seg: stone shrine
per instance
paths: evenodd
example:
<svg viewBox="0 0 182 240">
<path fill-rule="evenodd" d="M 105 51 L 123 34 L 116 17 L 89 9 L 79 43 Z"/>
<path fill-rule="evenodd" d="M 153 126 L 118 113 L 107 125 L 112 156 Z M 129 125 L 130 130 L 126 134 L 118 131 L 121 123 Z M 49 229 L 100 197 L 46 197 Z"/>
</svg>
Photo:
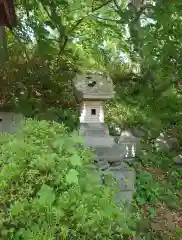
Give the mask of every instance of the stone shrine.
<svg viewBox="0 0 182 240">
<path fill-rule="evenodd" d="M 118 145 L 115 141 L 114 137 L 110 136 L 108 126 L 104 121 L 104 101 L 114 98 L 115 93 L 113 87 L 112 81 L 108 75 L 97 73 L 85 73 L 81 74 L 77 74 L 73 80 L 74 91 L 77 101 L 80 105 L 80 124 L 79 135 L 84 136 L 84 144 L 86 147 L 90 147 L 94 149 L 95 153 L 94 161 L 100 172 L 102 181 L 105 184 L 109 184 L 114 181 L 108 181 L 109 177 L 110 176 L 116 180 L 116 186 L 112 186 L 117 188 L 116 202 L 127 201 L 131 202 L 134 189 L 135 179 L 135 171 L 131 170 L 125 162 L 124 160 L 126 159 L 133 146 L 133 141 L 131 147 L 128 141 L 126 145 L 126 143 L 122 142 L 122 136 L 120 139 Z M 134 140 L 134 136 L 130 136 Z"/>
</svg>

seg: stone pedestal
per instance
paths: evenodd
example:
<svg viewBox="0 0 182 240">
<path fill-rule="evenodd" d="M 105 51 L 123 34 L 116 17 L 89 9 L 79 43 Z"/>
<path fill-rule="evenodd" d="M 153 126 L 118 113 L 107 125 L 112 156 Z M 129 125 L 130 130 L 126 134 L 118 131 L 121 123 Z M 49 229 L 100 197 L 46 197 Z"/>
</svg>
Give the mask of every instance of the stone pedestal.
<svg viewBox="0 0 182 240">
<path fill-rule="evenodd" d="M 127 165 L 123 160 L 126 157 L 127 151 L 125 144 L 117 144 L 114 142 L 114 138 L 109 135 L 108 126 L 105 124 L 80 124 L 80 135 L 84 136 L 84 145 L 87 147 L 91 147 L 95 149 L 95 154 L 94 161 L 100 172 L 101 180 L 102 184 L 108 184 L 116 190 L 116 202 L 118 203 L 128 201 L 126 202 L 131 202 L 134 189 L 135 177 L 135 171 L 131 171 Z M 112 185 L 115 180 L 116 184 Z"/>
<path fill-rule="evenodd" d="M 107 170 L 107 174 L 105 175 L 104 182 L 105 184 L 110 186 L 114 188 L 116 191 L 116 201 L 117 203 L 124 202 L 129 202 L 129 204 L 132 200 L 133 193 L 135 189 L 135 171 L 131 170 L 128 169 L 127 165 L 121 164 L 120 165 L 115 167 L 111 167 Z"/>
<path fill-rule="evenodd" d="M 87 147 L 94 147 L 92 148 L 101 147 L 109 147 L 113 145 L 114 143 L 114 138 L 109 135 L 109 131 L 107 126 L 106 124 L 98 123 L 92 123 L 88 124 L 86 123 L 82 123 L 80 126 L 79 134 L 82 136 L 84 136 L 84 145 Z"/>
</svg>

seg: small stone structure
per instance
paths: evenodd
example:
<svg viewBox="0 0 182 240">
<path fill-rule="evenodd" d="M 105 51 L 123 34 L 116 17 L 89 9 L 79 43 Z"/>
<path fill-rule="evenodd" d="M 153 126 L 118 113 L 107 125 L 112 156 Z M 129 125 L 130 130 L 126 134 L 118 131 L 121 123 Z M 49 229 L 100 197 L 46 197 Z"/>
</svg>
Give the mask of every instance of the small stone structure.
<svg viewBox="0 0 182 240">
<path fill-rule="evenodd" d="M 160 135 L 156 138 L 155 142 L 155 146 L 157 151 L 162 151 L 163 149 L 163 151 L 171 149 L 172 147 L 178 144 L 178 140 L 176 138 L 172 137 L 169 136 L 164 133 L 160 133 Z"/>
<path fill-rule="evenodd" d="M 76 75 L 76 76 L 73 81 L 74 82 L 75 92 L 77 99 L 77 100 L 81 105 L 80 123 L 104 123 L 104 107 L 103 105 L 105 100 L 111 99 L 114 97 L 114 93 L 111 80 L 108 75 L 104 77 L 100 74 L 95 74 L 94 76 L 88 73 L 83 73 L 85 74 Z"/>
<path fill-rule="evenodd" d="M 77 101 L 80 105 L 81 110 L 80 113 L 80 125 L 79 134 L 84 137 L 84 144 L 86 147 L 90 147 L 95 150 L 95 154 L 94 161 L 99 170 L 100 170 L 102 182 L 106 184 L 110 184 L 114 181 L 108 181 L 109 177 L 110 176 L 116 180 L 116 184 L 115 186 L 117 190 L 116 201 L 119 202 L 127 201 L 131 202 L 134 189 L 135 179 L 135 171 L 131 170 L 125 162 L 124 160 L 129 157 L 134 157 L 134 155 L 131 156 L 130 152 L 132 152 L 133 147 L 135 148 L 134 142 L 135 138 L 130 134 L 127 139 L 127 143 L 123 135 L 120 136 L 119 144 L 116 143 L 114 137 L 110 136 L 108 126 L 104 122 L 104 101 L 114 98 L 114 93 L 112 81 L 109 76 L 96 73 L 95 74 L 87 73 L 83 74 L 79 74 L 73 79 L 73 83 L 75 94 Z M 129 143 L 129 137 L 133 141 Z"/>
<path fill-rule="evenodd" d="M 12 112 L 0 112 L 0 132 L 14 133 L 20 130 L 22 126 L 23 120 L 24 119 L 22 115 L 23 114 Z"/>
<path fill-rule="evenodd" d="M 137 150 L 139 149 L 140 143 L 140 138 L 138 138 L 134 137 L 130 131 L 122 131 L 119 138 L 118 143 L 118 144 L 123 145 L 124 145 L 125 149 L 126 149 L 125 162 L 131 163 L 135 157 L 136 155 Z"/>
</svg>

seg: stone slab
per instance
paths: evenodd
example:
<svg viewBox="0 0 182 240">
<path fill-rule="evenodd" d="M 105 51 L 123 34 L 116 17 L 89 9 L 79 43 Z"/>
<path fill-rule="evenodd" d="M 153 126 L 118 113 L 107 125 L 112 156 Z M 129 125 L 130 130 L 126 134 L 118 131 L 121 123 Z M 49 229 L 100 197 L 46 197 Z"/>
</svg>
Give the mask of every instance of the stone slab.
<svg viewBox="0 0 182 240">
<path fill-rule="evenodd" d="M 102 136 L 104 132 L 105 134 L 103 135 L 107 134 L 105 135 L 109 135 L 109 130 L 107 124 L 103 123 L 81 123 L 80 125 L 79 134 L 83 136 L 85 136 L 87 132 L 91 133 L 93 136 L 92 132 L 95 133 L 96 131 L 100 131 L 102 134 Z"/>
<path fill-rule="evenodd" d="M 126 152 L 124 146 L 123 148 L 116 144 L 111 145 L 113 146 L 106 146 L 102 147 L 97 145 L 95 148 L 95 151 L 99 161 L 103 161 L 102 160 L 106 161 L 110 163 L 118 161 L 122 161 L 122 160 L 125 156 Z"/>
<path fill-rule="evenodd" d="M 121 192 L 117 192 L 115 197 L 116 201 L 116 203 L 124 203 L 126 202 L 131 203 L 133 198 L 134 191 L 119 191 Z"/>
<path fill-rule="evenodd" d="M 96 137 L 94 136 L 85 136 L 83 142 L 84 146 L 89 147 L 95 148 L 98 147 L 110 147 L 114 144 L 114 140 L 113 138 L 108 136 L 109 137 L 103 137 L 105 138 L 97 136 Z"/>
<path fill-rule="evenodd" d="M 127 169 L 123 169 L 122 167 L 117 167 L 119 168 L 110 168 L 108 171 L 108 175 L 106 175 L 105 180 L 106 178 L 106 183 L 110 184 L 111 182 L 112 184 L 112 178 L 116 180 L 118 182 L 113 187 L 121 191 L 133 191 L 135 188 L 135 182 L 136 176 L 135 171 L 131 171 Z"/>
<path fill-rule="evenodd" d="M 11 112 L 0 112 L 0 132 L 14 133 L 19 131 L 19 129 L 20 131 L 23 123 L 24 118 L 22 114 Z"/>
</svg>

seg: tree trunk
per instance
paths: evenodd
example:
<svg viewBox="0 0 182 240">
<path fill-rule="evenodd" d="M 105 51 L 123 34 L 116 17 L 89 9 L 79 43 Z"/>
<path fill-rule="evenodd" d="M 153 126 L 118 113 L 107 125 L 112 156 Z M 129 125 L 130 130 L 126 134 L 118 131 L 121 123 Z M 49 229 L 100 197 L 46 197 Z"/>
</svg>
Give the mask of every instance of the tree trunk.
<svg viewBox="0 0 182 240">
<path fill-rule="evenodd" d="M 0 65 L 4 64 L 8 59 L 8 56 L 7 43 L 5 28 L 4 26 L 0 26 Z"/>
</svg>

